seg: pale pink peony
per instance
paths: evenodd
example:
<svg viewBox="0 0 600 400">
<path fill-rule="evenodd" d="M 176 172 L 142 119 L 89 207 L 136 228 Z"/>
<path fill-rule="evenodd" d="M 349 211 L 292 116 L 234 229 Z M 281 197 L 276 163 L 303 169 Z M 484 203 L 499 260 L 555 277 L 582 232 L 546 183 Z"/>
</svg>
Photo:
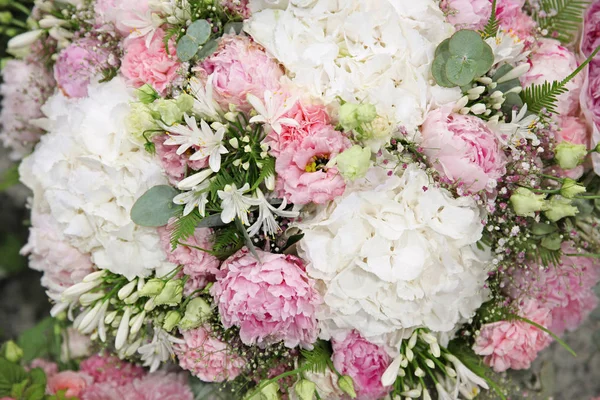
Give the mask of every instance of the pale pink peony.
<svg viewBox="0 0 600 400">
<path fill-rule="evenodd" d="M 345 182 L 335 166 L 330 167 L 325 164 L 351 146 L 350 141 L 341 133 L 335 130 L 329 125 L 319 125 L 313 135 L 303 137 L 301 141 L 289 143 L 276 160 L 276 166 L 277 178 L 276 189 L 282 197 L 295 204 L 306 204 L 312 202 L 321 204 L 331 200 L 343 194 L 345 189 Z"/>
<path fill-rule="evenodd" d="M 557 143 L 565 141 L 575 144 L 583 144 L 589 147 L 590 137 L 590 133 L 583 119 L 578 117 L 566 116 L 559 119 L 559 129 L 555 134 L 555 139 Z"/>
<path fill-rule="evenodd" d="M 522 40 L 528 42 L 533 42 L 536 29 L 537 26 L 535 22 L 524 10 L 525 0 L 498 0 L 497 5 L 497 17 L 500 22 L 500 27 L 505 30 L 515 34 Z"/>
<path fill-rule="evenodd" d="M 549 345 L 552 340 L 551 336 L 541 330 L 526 322 L 518 321 L 501 321 L 483 325 L 473 347 L 476 354 L 484 357 L 484 362 L 498 372 L 502 372 L 508 369 L 528 369 L 532 361 L 536 358 L 538 353 Z M 526 299 L 519 306 L 519 315 L 547 328 L 552 325 L 552 316 L 550 310 L 542 305 L 538 301 L 531 299 Z"/>
<path fill-rule="evenodd" d="M 208 228 L 200 228 L 196 229 L 194 235 L 187 239 L 184 244 L 178 246 L 173 250 L 171 245 L 169 225 L 166 227 L 161 227 L 157 229 L 161 240 L 161 245 L 167 256 L 168 261 L 177 265 L 183 265 L 183 273 L 189 277 L 184 289 L 186 295 L 190 295 L 194 291 L 198 289 L 202 289 L 208 281 L 214 281 L 214 276 L 218 273 L 220 263 L 219 259 L 212 255 L 201 250 L 194 248 L 196 247 L 208 250 L 212 250 L 213 244 L 211 238 L 212 234 L 212 230 Z M 193 247 L 186 246 L 185 243 Z"/>
<path fill-rule="evenodd" d="M 491 15 L 491 4 L 490 0 L 442 0 L 441 7 L 447 15 L 447 20 L 458 29 L 482 30 Z"/>
<path fill-rule="evenodd" d="M 200 78 L 206 80 L 209 75 L 213 74 L 214 98 L 224 110 L 229 109 L 229 104 L 236 105 L 240 111 L 249 112 L 251 108 L 246 98 L 248 93 L 263 99 L 265 90 L 275 92 L 280 89 L 279 80 L 283 75 L 282 70 L 275 60 L 266 54 L 263 48 L 246 36 L 236 35 L 223 35 L 217 52 L 203 61 L 194 71 L 198 72 Z"/>
<path fill-rule="evenodd" d="M 127 80 L 129 84 L 137 88 L 145 84 L 149 84 L 163 96 L 178 75 L 178 71 L 181 66 L 174 52 L 176 46 L 174 37 L 169 40 L 169 49 L 172 54 L 167 54 L 164 42 L 165 32 L 161 29 L 157 29 L 147 48 L 145 38 L 133 38 L 125 41 L 124 46 L 125 54 L 122 61 L 121 72 Z"/>
<path fill-rule="evenodd" d="M 278 157 L 281 151 L 289 146 L 297 146 L 306 137 L 322 131 L 330 124 L 330 118 L 324 106 L 320 105 L 304 104 L 298 101 L 294 106 L 283 115 L 282 118 L 291 118 L 298 122 L 299 126 L 283 125 L 279 134 L 272 130 L 268 135 L 264 142 L 270 145 L 270 152 L 273 156 Z"/>
<path fill-rule="evenodd" d="M 474 193 L 484 190 L 492 191 L 498 179 L 504 175 L 507 159 L 494 133 L 490 131 L 484 121 L 474 116 L 451 113 L 449 108 L 445 107 L 436 110 L 429 113 L 421 129 L 423 139 L 421 146 L 424 152 L 432 166 L 451 181 L 459 184 L 465 192 Z"/>
<path fill-rule="evenodd" d="M 318 330 L 315 314 L 317 306 L 321 303 L 321 299 L 307 275 L 302 260 L 292 255 L 274 254 L 257 250 L 259 262 L 245 247 L 224 262 L 216 283 L 211 289 L 211 293 L 214 297 L 224 326 L 228 328 L 234 325 L 240 327 L 240 339 L 247 345 L 267 345 L 283 340 L 286 346 L 292 348 L 299 345 L 309 348 L 317 338 Z"/>
<path fill-rule="evenodd" d="M 30 362 L 29 369 L 40 368 L 43 370 L 46 375 L 47 379 L 48 378 L 58 373 L 58 366 L 56 363 L 39 358 L 35 358 L 31 363 Z"/>
<path fill-rule="evenodd" d="M 191 169 L 195 171 L 208 167 L 208 158 L 204 158 L 199 160 L 189 160 L 191 154 L 188 152 L 178 155 L 177 152 L 178 146 L 166 145 L 163 143 L 170 137 L 167 135 L 157 135 L 152 138 L 152 140 L 155 145 L 156 154 L 160 161 L 171 184 L 175 185 L 184 178 L 187 170 Z"/>
<path fill-rule="evenodd" d="M 342 340 L 332 340 L 332 344 L 333 352 L 332 359 L 334 366 L 339 373 L 350 376 L 354 382 L 354 387 L 357 393 L 357 399 L 362 400 L 374 400 L 382 398 L 391 391 L 392 387 L 383 387 L 381 383 L 381 378 L 391 361 L 389 356 L 384 349 L 364 339 L 356 331 L 352 331 Z"/>
<path fill-rule="evenodd" d="M 179 363 L 180 367 L 191 372 L 193 375 L 206 382 L 221 382 L 235 379 L 240 373 L 245 364 L 244 360 L 233 352 L 230 346 L 216 338 L 212 337 L 210 332 L 203 327 L 191 330 L 183 331 L 183 338 L 185 344 L 176 345 L 175 350 Z"/>
<path fill-rule="evenodd" d="M 193 400 L 193 395 L 187 383 L 187 378 L 185 374 L 170 373 L 164 372 L 156 372 L 147 375 L 141 379 L 137 379 L 122 389 L 123 395 L 122 400 Z"/>
<path fill-rule="evenodd" d="M 582 41 L 582 46 L 581 48 L 583 53 L 586 57 L 590 55 L 596 47 L 600 46 L 600 1 L 596 0 L 590 5 L 585 14 L 585 23 Z"/>
<path fill-rule="evenodd" d="M 520 77 L 521 84 L 525 87 L 535 84 L 542 84 L 546 81 L 561 81 L 573 72 L 578 66 L 575 54 L 563 46 L 558 40 L 544 38 L 539 40 L 529 59 L 532 68 L 524 75 Z M 562 116 L 572 115 L 577 112 L 579 105 L 579 96 L 583 81 L 583 76 L 579 74 L 566 85 L 568 92 L 560 95 L 558 98 L 557 109 L 558 114 Z"/>
<path fill-rule="evenodd" d="M 43 132 L 40 128 L 32 125 L 31 121 L 44 116 L 40 108 L 54 91 L 55 83 L 50 72 L 42 65 L 33 61 L 8 60 L 2 70 L 2 78 L 3 82 L 0 88 L 2 99 L 0 115 L 0 122 L 1 126 L 0 139 L 3 145 L 11 150 L 10 158 L 14 160 L 19 160 L 32 151 L 33 147 L 38 141 Z"/>
<path fill-rule="evenodd" d="M 88 86 L 92 78 L 98 75 L 103 69 L 118 66 L 118 60 L 112 53 L 110 49 L 103 47 L 101 42 L 93 38 L 83 38 L 73 42 L 59 53 L 54 68 L 54 77 L 63 94 L 68 97 L 79 98 L 87 96 L 88 92 Z"/>
<path fill-rule="evenodd" d="M 101 383 L 95 383 L 86 388 L 85 392 L 80 396 L 81 400 L 122 400 L 127 392 L 131 390 L 130 385 L 120 386 L 114 382 L 105 382 Z"/>
<path fill-rule="evenodd" d="M 589 64 L 587 78 L 588 79 L 587 92 L 584 97 L 582 105 L 591 111 L 592 117 L 596 126 L 600 126 L 600 57 L 596 56 L 594 60 Z M 594 1 L 588 9 L 585 15 L 585 28 L 583 33 L 582 48 L 583 55 L 586 57 L 590 55 L 597 46 L 600 45 L 600 1 Z"/>
<path fill-rule="evenodd" d="M 134 30 L 131 23 L 145 20 L 149 18 L 149 13 L 148 0 L 96 0 L 94 8 L 97 25 L 112 24 L 121 35 L 128 36 Z"/>
<path fill-rule="evenodd" d="M 134 379 L 143 377 L 146 371 L 141 367 L 135 365 L 121 360 L 115 356 L 100 354 L 92 356 L 80 363 L 80 371 L 85 373 L 92 377 L 95 383 L 100 383 L 109 382 L 120 386 L 133 382 Z"/>
<path fill-rule="evenodd" d="M 61 391 L 65 391 L 66 397 L 79 397 L 85 390 L 89 386 L 93 383 L 93 378 L 84 372 L 64 371 L 52 376 L 47 380 L 47 391 L 51 394 L 55 394 Z"/>
</svg>

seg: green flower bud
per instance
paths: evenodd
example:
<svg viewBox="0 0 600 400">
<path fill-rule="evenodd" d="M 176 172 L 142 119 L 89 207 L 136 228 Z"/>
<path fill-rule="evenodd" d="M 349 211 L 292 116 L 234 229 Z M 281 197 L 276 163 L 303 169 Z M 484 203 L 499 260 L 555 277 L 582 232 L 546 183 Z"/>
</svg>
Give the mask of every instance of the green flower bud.
<svg viewBox="0 0 600 400">
<path fill-rule="evenodd" d="M 339 378 L 338 383 L 339 388 L 345 393 L 347 394 L 352 398 L 356 398 L 357 396 L 354 387 L 353 379 L 350 376 L 344 375 Z"/>
<path fill-rule="evenodd" d="M 152 110 L 160 115 L 159 119 L 163 121 L 166 125 L 171 126 L 181 121 L 183 117 L 184 112 L 180 109 L 176 100 L 166 99 L 157 99 L 152 105 Z"/>
<path fill-rule="evenodd" d="M 168 332 L 172 331 L 182 318 L 180 313 L 174 310 L 170 310 L 172 311 L 168 311 L 163 322 L 163 329 Z"/>
<path fill-rule="evenodd" d="M 268 385 L 261 389 L 261 391 L 250 396 L 244 398 L 244 400 L 279 400 L 280 398 L 279 390 L 280 390 L 279 386 L 277 382 L 272 382 L 268 384 Z"/>
<path fill-rule="evenodd" d="M 147 281 L 142 288 L 138 292 L 140 297 L 150 297 L 158 295 L 162 291 L 165 286 L 164 280 L 156 278 L 154 278 Z"/>
<path fill-rule="evenodd" d="M 181 111 L 183 113 L 187 113 L 192 110 L 194 103 L 194 98 L 186 93 L 182 93 L 176 100 L 176 103 L 178 107 Z"/>
<path fill-rule="evenodd" d="M 155 305 L 166 305 L 175 306 L 180 304 L 182 300 L 183 290 L 183 281 L 180 279 L 176 279 L 168 281 L 161 292 L 155 298 Z"/>
<path fill-rule="evenodd" d="M 132 103 L 130 109 L 130 111 L 125 121 L 128 132 L 135 138 L 141 142 L 145 142 L 144 135 L 149 138 L 160 129 L 155 120 L 150 109 L 145 105 L 141 103 Z"/>
<path fill-rule="evenodd" d="M 555 222 L 563 218 L 570 216 L 575 216 L 578 212 L 577 207 L 573 206 L 570 199 L 559 196 L 553 196 L 550 200 L 548 204 L 548 208 L 545 212 L 546 217 L 551 221 Z"/>
<path fill-rule="evenodd" d="M 315 383 L 309 380 L 305 379 L 301 379 L 294 387 L 295 392 L 300 400 L 313 400 L 316 387 Z"/>
<path fill-rule="evenodd" d="M 15 363 L 19 362 L 23 355 L 23 350 L 13 341 L 11 340 L 7 342 L 2 346 L 2 355 L 9 361 Z"/>
<path fill-rule="evenodd" d="M 184 330 L 192 329 L 197 327 L 201 325 L 211 314 L 211 307 L 202 297 L 198 297 L 193 299 L 187 304 L 185 314 L 182 320 L 179 324 L 180 328 Z"/>
<path fill-rule="evenodd" d="M 348 131 L 357 128 L 360 124 L 357 117 L 357 111 L 358 105 L 350 103 L 345 103 L 340 107 L 339 112 L 339 123 L 344 129 Z"/>
<path fill-rule="evenodd" d="M 335 160 L 338 170 L 343 177 L 348 180 L 354 180 L 365 176 L 370 166 L 371 156 L 371 150 L 368 148 L 363 148 L 358 145 L 354 145 L 354 146 L 346 150 L 337 156 Z"/>
<path fill-rule="evenodd" d="M 533 217 L 536 211 L 541 211 L 547 209 L 547 203 L 545 199 L 546 195 L 545 194 L 537 195 L 530 190 L 525 188 L 519 188 L 511 195 L 510 200 L 511 204 L 516 214 L 520 216 L 526 216 Z"/>
<path fill-rule="evenodd" d="M 356 110 L 356 119 L 361 123 L 368 123 L 374 120 L 377 116 L 377 112 L 375 106 L 371 104 L 360 104 Z"/>
<path fill-rule="evenodd" d="M 600 153 L 600 143 L 598 143 L 595 148 L 594 151 L 598 153 Z"/>
<path fill-rule="evenodd" d="M 560 190 L 560 193 L 562 196 L 570 199 L 581 193 L 585 193 L 586 189 L 583 185 L 581 185 L 576 181 L 567 177 L 564 181 Z"/>
<path fill-rule="evenodd" d="M 136 95 L 139 101 L 144 104 L 149 104 L 153 102 L 161 96 L 157 92 L 152 86 L 148 84 L 144 84 L 144 85 L 136 90 Z"/>
<path fill-rule="evenodd" d="M 575 144 L 565 141 L 564 141 L 556 146 L 555 151 L 555 158 L 558 162 L 559 166 L 563 169 L 568 170 L 575 168 L 582 163 L 588 153 L 586 145 Z"/>
</svg>

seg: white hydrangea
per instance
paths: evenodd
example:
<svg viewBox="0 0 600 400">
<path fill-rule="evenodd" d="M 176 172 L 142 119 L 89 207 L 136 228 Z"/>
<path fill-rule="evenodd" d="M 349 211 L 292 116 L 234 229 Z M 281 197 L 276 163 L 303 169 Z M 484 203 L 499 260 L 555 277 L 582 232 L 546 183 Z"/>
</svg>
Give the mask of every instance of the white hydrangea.
<svg viewBox="0 0 600 400">
<path fill-rule="evenodd" d="M 130 141 L 124 122 L 129 110 L 129 103 L 133 98 L 122 79 L 117 78 L 107 83 L 90 85 L 89 97 L 81 99 L 68 99 L 59 93 L 53 96 L 43 108 L 46 118 L 41 122 L 48 133 L 44 135 L 33 154 L 24 160 L 20 168 L 21 179 L 33 192 L 32 206 L 35 213 L 46 214 L 56 221 L 67 242 L 82 253 L 90 253 L 92 262 L 100 269 L 107 269 L 131 279 L 136 276 L 147 276 L 155 269 L 160 275 L 176 267 L 166 261 L 166 255 L 159 244 L 159 237 L 155 229 L 137 226 L 131 220 L 129 214 L 134 203 L 147 189 L 160 184 L 167 184 L 167 180 L 158 162 L 138 145 Z"/>
<path fill-rule="evenodd" d="M 436 46 L 453 33 L 453 27 L 445 22 L 445 18 L 436 1 L 432 0 L 290 0 L 286 9 L 281 9 L 281 2 L 261 0 L 250 0 L 250 7 L 257 11 L 245 24 L 245 29 L 251 36 L 284 65 L 292 81 L 313 96 L 323 99 L 327 103 L 336 103 L 337 96 L 348 102 L 366 102 L 376 105 L 378 113 L 392 121 L 394 125 L 403 125 L 412 131 L 422 123 L 430 103 L 440 103 L 433 96 L 449 97 L 443 92 L 451 92 L 450 100 L 456 100 L 460 95 L 459 91 L 437 88 L 434 94 L 430 68 Z"/>
<path fill-rule="evenodd" d="M 489 295 L 484 285 L 489 269 L 489 254 L 476 249 L 475 245 L 482 235 L 484 214 L 471 198 L 465 197 L 454 199 L 448 191 L 432 186 L 426 173 L 413 164 L 400 175 L 387 176 L 387 170 L 377 167 L 372 168 L 366 177 L 347 188 L 345 195 L 320 208 L 298 225 L 305 235 L 299 244 L 299 254 L 307 263 L 307 273 L 318 281 L 317 285 L 324 299 L 324 304 L 317 316 L 321 324 L 321 335 L 325 339 L 350 329 L 356 329 L 366 338 L 376 343 L 392 347 L 413 328 L 424 326 L 436 332 L 450 331 L 459 323 L 472 316 Z"/>
</svg>

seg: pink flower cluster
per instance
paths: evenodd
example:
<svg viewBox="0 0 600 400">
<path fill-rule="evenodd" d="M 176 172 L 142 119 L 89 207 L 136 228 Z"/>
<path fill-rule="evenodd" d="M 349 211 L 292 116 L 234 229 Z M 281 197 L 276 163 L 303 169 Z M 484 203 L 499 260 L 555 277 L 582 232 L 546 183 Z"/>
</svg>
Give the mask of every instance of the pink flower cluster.
<svg viewBox="0 0 600 400">
<path fill-rule="evenodd" d="M 552 341 L 551 336 L 538 328 L 524 321 L 516 320 L 514 321 L 501 321 L 483 325 L 473 347 L 476 354 L 484 357 L 484 362 L 498 372 L 502 372 L 508 369 L 527 369 L 540 351 L 547 347 Z M 528 299 L 519 304 L 519 315 L 547 328 L 552 324 L 552 316 L 549 309 L 542 305 L 536 300 Z"/>
<path fill-rule="evenodd" d="M 583 105 L 590 111 L 595 124 L 600 127 L 600 57 L 596 56 L 589 65 L 588 70 L 588 79 L 587 92 L 585 93 Z M 585 57 L 589 56 L 596 47 L 600 45 L 600 1 L 595 0 L 589 7 L 585 15 L 585 22 L 581 49 Z"/>
<path fill-rule="evenodd" d="M 491 192 L 496 185 L 496 181 L 504 175 L 507 159 L 494 133 L 490 131 L 483 120 L 474 116 L 451 113 L 449 108 L 441 108 L 430 113 L 421 129 L 423 140 L 421 144 L 424 152 L 436 170 L 451 181 L 457 183 L 465 192 L 474 193 L 484 190 Z"/>
<path fill-rule="evenodd" d="M 343 340 L 332 340 L 332 344 L 333 352 L 332 359 L 335 369 L 343 375 L 348 375 L 353 379 L 355 389 L 357 393 L 357 399 L 362 400 L 376 400 L 381 398 L 391 391 L 391 387 L 383 387 L 381 383 L 381 377 L 392 361 L 384 349 L 364 339 L 355 331 L 350 331 Z"/>
<path fill-rule="evenodd" d="M 196 376 L 203 381 L 210 382 L 221 382 L 235 379 L 240 373 L 245 364 L 244 360 L 235 354 L 229 345 L 212 336 L 210 331 L 203 327 L 182 332 L 185 343 L 176 346 L 175 351 L 181 368 L 191 371 Z"/>
<path fill-rule="evenodd" d="M 204 158 L 199 160 L 189 160 L 190 156 L 189 151 L 178 156 L 177 151 L 178 147 L 166 145 L 163 143 L 170 137 L 167 135 L 155 135 L 152 139 L 155 146 L 156 153 L 164 169 L 171 184 L 175 185 L 185 177 L 186 172 L 190 169 L 196 171 L 204 168 L 208 166 L 208 159 Z"/>
<path fill-rule="evenodd" d="M 269 253 L 257 250 L 259 261 L 244 247 L 224 262 L 216 282 L 211 289 L 211 293 L 215 299 L 223 325 L 227 328 L 235 325 L 240 328 L 240 337 L 243 343 L 250 345 L 258 344 L 262 346 L 281 341 L 291 348 L 297 346 L 310 347 L 317 337 L 318 331 L 315 312 L 322 299 L 313 286 L 313 282 L 308 278 L 302 261 L 296 256 Z"/>
</svg>

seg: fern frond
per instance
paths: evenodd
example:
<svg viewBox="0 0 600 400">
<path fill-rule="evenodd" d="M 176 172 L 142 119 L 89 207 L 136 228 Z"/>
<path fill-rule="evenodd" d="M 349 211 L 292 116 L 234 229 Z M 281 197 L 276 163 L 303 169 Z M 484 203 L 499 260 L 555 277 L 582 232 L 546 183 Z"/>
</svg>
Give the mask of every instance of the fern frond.
<svg viewBox="0 0 600 400">
<path fill-rule="evenodd" d="M 304 359 L 304 365 L 307 371 L 311 371 L 315 373 L 324 373 L 327 369 L 331 360 L 331 356 L 332 352 L 328 345 L 328 343 L 322 340 L 318 340 L 314 345 L 312 350 L 300 349 L 301 354 Z"/>
<path fill-rule="evenodd" d="M 484 40 L 491 37 L 495 37 L 498 31 L 500 22 L 497 17 L 496 0 L 493 0 L 492 4 L 492 8 L 491 15 L 483 30 L 479 32 Z"/>
<path fill-rule="evenodd" d="M 534 18 L 543 32 L 545 29 L 548 33 L 546 35 L 559 40 L 564 43 L 568 43 L 572 42 L 581 25 L 583 14 L 590 2 L 589 0 L 540 0 L 540 10 L 534 14 Z"/>
<path fill-rule="evenodd" d="M 196 209 L 186 216 L 180 215 L 170 227 L 170 237 L 171 245 L 173 250 L 177 247 L 179 243 L 185 242 L 189 237 L 193 236 L 196 228 L 202 219 L 197 209 Z"/>
<path fill-rule="evenodd" d="M 258 177 L 250 190 L 253 191 L 268 177 L 275 174 L 275 158 L 270 157 L 262 161 L 264 162 L 260 173 Z"/>
<path fill-rule="evenodd" d="M 218 196 L 217 192 L 224 189 L 226 185 L 236 183 L 233 177 L 225 170 L 221 169 L 215 177 L 211 179 L 210 184 L 208 189 L 209 193 L 209 198 L 212 202 L 217 203 L 218 201 Z"/>
<path fill-rule="evenodd" d="M 227 258 L 239 250 L 244 245 L 244 238 L 239 232 L 235 225 L 231 224 L 224 228 L 216 231 L 212 250 L 212 254 L 219 259 L 225 259 Z"/>
</svg>

